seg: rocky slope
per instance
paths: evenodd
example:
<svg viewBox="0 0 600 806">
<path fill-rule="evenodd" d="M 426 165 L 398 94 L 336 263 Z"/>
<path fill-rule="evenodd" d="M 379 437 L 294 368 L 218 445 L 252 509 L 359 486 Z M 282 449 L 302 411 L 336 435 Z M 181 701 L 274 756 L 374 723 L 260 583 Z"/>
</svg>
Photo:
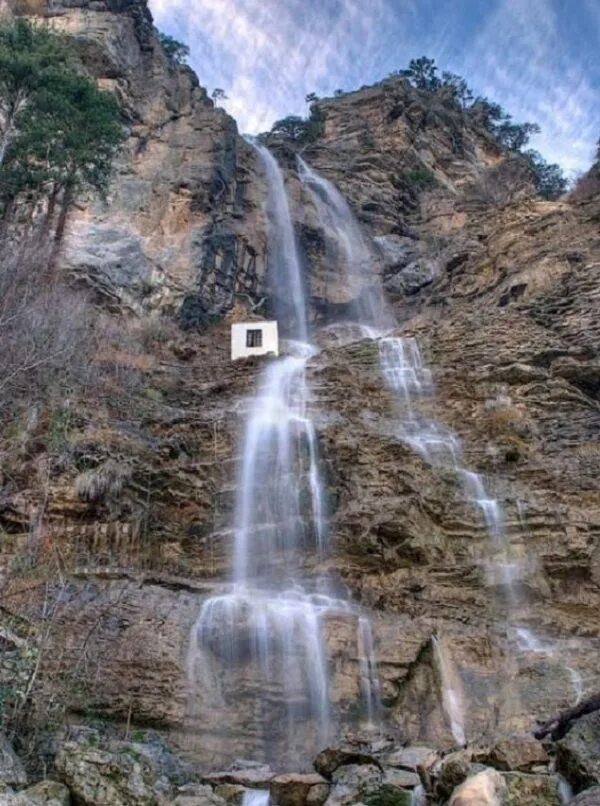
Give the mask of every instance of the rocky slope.
<svg viewBox="0 0 600 806">
<path fill-rule="evenodd" d="M 373 264 L 393 302 L 399 333 L 417 336 L 434 377 L 436 395 L 422 402 L 423 411 L 461 437 L 466 465 L 484 475 L 503 508 L 513 557 L 519 559 L 520 618 L 549 648 L 521 647 L 507 631 L 508 609 L 486 569 L 493 551 L 480 513 L 465 500 L 454 475 L 430 466 L 397 437 L 397 407 L 381 381 L 374 343 L 328 344 L 310 365 L 316 419 L 328 490 L 332 552 L 326 563 L 339 582 L 372 611 L 388 726 L 398 741 L 426 742 L 447 750 L 452 743 L 431 636 L 438 635 L 462 685 L 469 739 L 528 732 L 536 719 L 573 702 L 575 679 L 586 693 L 598 688 L 600 559 L 598 298 L 600 286 L 600 198 L 546 202 L 533 198 L 527 167 L 499 150 L 480 125 L 443 103 L 394 79 L 320 104 L 326 114 L 324 133 L 302 155 L 342 191 L 370 238 Z M 56 2 L 5 0 L 3 10 L 45 19 L 73 36 L 85 71 L 118 93 L 127 112 L 130 135 L 106 201 L 89 199 L 70 218 L 60 267 L 128 328 L 132 338 L 110 354 L 117 371 L 104 397 L 71 401 L 67 426 L 52 411 L 39 413 L 3 440 L 0 515 L 3 588 L 0 678 L 30 727 L 21 744 L 30 757 L 55 753 L 45 736 L 69 720 L 100 720 L 118 730 L 152 726 L 207 766 L 215 739 L 190 720 L 185 662 L 189 635 L 201 603 L 227 575 L 236 466 L 247 397 L 261 373 L 262 362 L 229 363 L 229 321 L 246 317 L 267 293 L 265 187 L 253 150 L 237 134 L 235 123 L 211 102 L 190 69 L 170 63 L 157 41 L 145 2 Z M 313 320 L 321 325 L 335 315 L 344 283 L 332 273 L 321 223 L 296 174 L 295 147 L 274 142 L 285 169 L 310 283 Z M 359 661 L 346 626 L 334 622 L 330 629 L 335 698 L 351 709 Z M 228 750 L 232 758 L 253 753 L 248 731 Z M 78 798 L 77 770 L 63 773 Z M 133 390 L 122 382 L 133 367 L 137 380 Z"/>
</svg>

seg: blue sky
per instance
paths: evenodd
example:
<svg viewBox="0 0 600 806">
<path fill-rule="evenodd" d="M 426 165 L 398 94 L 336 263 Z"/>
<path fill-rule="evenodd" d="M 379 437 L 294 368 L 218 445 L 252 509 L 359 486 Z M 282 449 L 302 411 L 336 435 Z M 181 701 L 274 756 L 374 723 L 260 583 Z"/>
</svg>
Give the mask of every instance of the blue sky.
<svg viewBox="0 0 600 806">
<path fill-rule="evenodd" d="M 223 105 L 237 120 L 241 132 L 255 133 L 268 129 L 274 120 L 287 114 L 306 114 L 305 94 L 314 90 L 318 95 L 331 95 L 336 88 L 348 90 L 372 83 L 407 64 L 411 58 L 425 55 L 435 58 L 440 68 L 462 74 L 476 92 L 499 102 L 518 120 L 538 121 L 543 131 L 531 141 L 548 160 L 559 162 L 569 175 L 589 167 L 600 129 L 600 0 L 149 0 L 158 28 L 188 43 L 191 49 L 190 63 L 209 92 L 216 87 L 224 88 L 229 98 Z"/>
</svg>

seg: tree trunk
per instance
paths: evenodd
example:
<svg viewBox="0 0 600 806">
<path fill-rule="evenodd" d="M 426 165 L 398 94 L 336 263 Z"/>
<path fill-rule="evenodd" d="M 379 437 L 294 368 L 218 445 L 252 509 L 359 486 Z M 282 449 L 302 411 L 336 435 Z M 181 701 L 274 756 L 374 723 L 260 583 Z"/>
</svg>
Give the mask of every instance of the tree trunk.
<svg viewBox="0 0 600 806">
<path fill-rule="evenodd" d="M 551 717 L 543 723 L 540 723 L 534 733 L 535 739 L 541 739 L 549 735 L 551 739 L 555 741 L 562 738 L 567 733 L 571 726 L 572 722 L 589 713 L 600 710 L 600 692 L 588 697 L 575 706 L 565 710 Z"/>
<path fill-rule="evenodd" d="M 64 190 L 59 212 L 54 236 L 52 249 L 49 261 L 49 271 L 54 268 L 58 259 L 66 227 L 69 212 L 74 199 L 73 186 L 68 183 Z"/>
</svg>

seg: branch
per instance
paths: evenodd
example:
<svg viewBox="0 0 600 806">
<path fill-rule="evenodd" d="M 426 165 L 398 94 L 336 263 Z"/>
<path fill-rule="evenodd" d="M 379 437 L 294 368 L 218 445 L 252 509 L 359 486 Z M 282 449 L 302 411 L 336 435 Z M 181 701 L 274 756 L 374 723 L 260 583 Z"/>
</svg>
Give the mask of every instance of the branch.
<svg viewBox="0 0 600 806">
<path fill-rule="evenodd" d="M 570 728 L 572 722 L 589 713 L 600 710 L 600 691 L 584 699 L 577 705 L 561 712 L 551 717 L 547 721 L 538 724 L 538 727 L 533 734 L 536 739 L 541 739 L 550 734 L 550 738 L 555 741 L 564 737 Z"/>
</svg>

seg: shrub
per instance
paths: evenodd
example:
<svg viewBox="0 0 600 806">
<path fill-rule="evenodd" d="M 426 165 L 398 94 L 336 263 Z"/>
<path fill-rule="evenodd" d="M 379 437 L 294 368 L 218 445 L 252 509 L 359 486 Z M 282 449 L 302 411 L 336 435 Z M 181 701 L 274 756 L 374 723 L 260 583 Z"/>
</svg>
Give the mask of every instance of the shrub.
<svg viewBox="0 0 600 806">
<path fill-rule="evenodd" d="M 175 64 L 184 64 L 189 56 L 190 52 L 189 46 L 177 40 L 173 37 L 167 34 L 162 32 L 155 28 L 155 34 L 163 49 L 168 58 Z"/>
<path fill-rule="evenodd" d="M 433 173 L 430 169 L 424 166 L 420 166 L 404 172 L 404 178 L 407 183 L 418 190 L 423 190 L 431 188 L 435 186 L 437 182 Z"/>
</svg>

